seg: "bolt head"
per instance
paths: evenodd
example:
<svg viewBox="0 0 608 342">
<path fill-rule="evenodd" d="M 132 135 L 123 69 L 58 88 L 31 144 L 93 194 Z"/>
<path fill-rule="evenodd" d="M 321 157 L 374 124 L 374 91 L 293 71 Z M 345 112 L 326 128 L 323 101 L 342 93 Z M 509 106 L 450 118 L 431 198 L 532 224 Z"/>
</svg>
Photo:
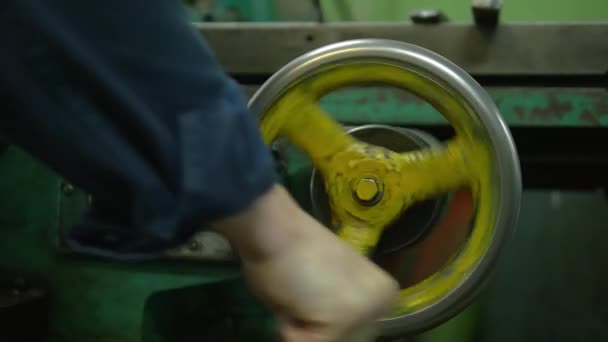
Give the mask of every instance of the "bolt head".
<svg viewBox="0 0 608 342">
<path fill-rule="evenodd" d="M 380 193 L 380 188 L 378 184 L 374 179 L 370 178 L 363 178 L 356 182 L 354 191 L 356 198 L 361 201 L 366 202 L 371 202 L 377 199 L 377 198 Z"/>
</svg>

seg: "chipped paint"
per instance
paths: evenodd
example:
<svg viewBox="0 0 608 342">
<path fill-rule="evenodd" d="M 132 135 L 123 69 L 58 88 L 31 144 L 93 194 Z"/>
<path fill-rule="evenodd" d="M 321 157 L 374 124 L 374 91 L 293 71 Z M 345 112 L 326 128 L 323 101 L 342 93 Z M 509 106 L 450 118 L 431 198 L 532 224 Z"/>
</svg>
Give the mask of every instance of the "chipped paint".
<svg viewBox="0 0 608 342">
<path fill-rule="evenodd" d="M 608 126 L 608 92 L 603 89 L 539 88 L 488 88 L 487 90 L 497 105 L 504 119 L 509 126 L 539 126 L 584 127 Z M 321 101 L 324 108 L 339 121 L 351 124 L 358 124 L 372 122 L 376 123 L 405 125 L 446 124 L 447 122 L 436 109 L 421 99 L 405 91 L 394 88 L 368 87 L 352 87 L 344 89 L 337 90 L 323 97 Z"/>
</svg>

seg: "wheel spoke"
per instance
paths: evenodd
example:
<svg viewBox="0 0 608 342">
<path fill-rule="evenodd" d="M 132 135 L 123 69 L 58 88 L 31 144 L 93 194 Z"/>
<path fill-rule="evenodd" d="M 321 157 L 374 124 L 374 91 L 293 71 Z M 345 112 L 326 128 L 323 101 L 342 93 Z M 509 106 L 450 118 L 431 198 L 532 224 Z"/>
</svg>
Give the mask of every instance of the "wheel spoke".
<svg viewBox="0 0 608 342">
<path fill-rule="evenodd" d="M 404 206 L 408 207 L 415 202 L 428 199 L 438 194 L 455 191 L 471 183 L 472 177 L 472 169 L 466 160 L 472 160 L 469 145 L 462 140 L 457 138 L 448 142 L 444 149 L 432 148 L 398 154 L 395 171 L 400 175 L 400 189 L 405 195 Z"/>
<path fill-rule="evenodd" d="M 295 90 L 287 95 L 291 98 L 280 101 L 280 105 L 274 108 L 266 114 L 261 126 L 262 134 L 268 143 L 280 136 L 287 138 L 290 142 L 304 151 L 311 159 L 317 168 L 323 171 L 336 153 L 346 150 L 356 140 L 347 134 L 343 127 L 338 123 L 327 113 L 320 108 L 315 98 Z"/>
<path fill-rule="evenodd" d="M 354 248 L 360 253 L 364 255 L 370 254 L 378 242 L 384 229 L 384 226 L 375 226 L 371 225 L 366 222 L 353 219 L 348 219 L 339 223 L 339 227 L 336 234 L 343 240 Z"/>
<path fill-rule="evenodd" d="M 384 229 L 400 215 L 403 211 L 416 202 L 430 198 L 437 194 L 453 191 L 471 183 L 471 177 L 466 160 L 469 151 L 461 140 L 456 139 L 449 142 L 444 149 L 427 149 L 404 153 L 396 153 L 384 148 L 359 142 L 350 145 L 346 150 L 336 153 L 328 167 L 328 172 L 324 175 L 334 222 L 338 235 L 361 253 L 369 254 L 377 243 Z"/>
</svg>

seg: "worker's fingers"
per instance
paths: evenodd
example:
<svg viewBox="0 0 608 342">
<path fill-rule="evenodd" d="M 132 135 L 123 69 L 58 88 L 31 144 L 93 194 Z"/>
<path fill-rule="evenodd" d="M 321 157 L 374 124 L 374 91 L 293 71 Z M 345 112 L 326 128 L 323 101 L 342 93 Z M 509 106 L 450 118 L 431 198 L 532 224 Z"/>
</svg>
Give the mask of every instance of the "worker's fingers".
<svg viewBox="0 0 608 342">
<path fill-rule="evenodd" d="M 288 328 L 285 332 L 283 338 L 283 342 L 327 342 L 327 339 L 321 338 L 319 336 L 304 329 L 296 328 Z"/>
<path fill-rule="evenodd" d="M 319 332 L 314 332 L 309 329 L 292 325 L 288 325 L 281 328 L 282 341 L 287 342 L 329 342 L 330 340 L 323 336 L 319 335 Z"/>
<path fill-rule="evenodd" d="M 286 342 L 374 342 L 378 336 L 377 328 L 373 322 L 362 323 L 353 328 L 346 331 L 346 334 L 340 334 L 327 331 L 321 331 L 316 327 L 296 323 L 285 320 L 280 320 L 280 328 L 282 340 Z"/>
<path fill-rule="evenodd" d="M 281 341 L 286 342 L 331 342 L 331 339 L 316 328 L 310 325 L 299 322 L 295 322 L 287 318 L 278 318 L 279 328 L 281 336 Z"/>
<path fill-rule="evenodd" d="M 371 342 L 375 341 L 378 337 L 378 332 L 377 328 L 373 322 L 368 323 L 359 325 L 345 338 L 342 340 L 345 342 Z"/>
</svg>

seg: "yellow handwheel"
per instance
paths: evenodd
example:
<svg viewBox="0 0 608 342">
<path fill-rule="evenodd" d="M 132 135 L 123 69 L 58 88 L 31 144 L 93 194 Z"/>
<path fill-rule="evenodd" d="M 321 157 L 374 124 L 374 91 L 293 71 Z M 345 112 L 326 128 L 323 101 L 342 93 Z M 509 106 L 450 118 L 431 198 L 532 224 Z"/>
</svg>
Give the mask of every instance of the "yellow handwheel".
<svg viewBox="0 0 608 342">
<path fill-rule="evenodd" d="M 424 330 L 448 319 L 466 306 L 485 280 L 506 240 L 512 235 L 518 215 L 521 193 L 521 181 L 518 158 L 511 136 L 496 107 L 488 95 L 468 74 L 446 59 L 428 50 L 402 42 L 374 39 L 365 39 L 337 43 L 315 50 L 296 59 L 277 72 L 259 89 L 250 102 L 251 109 L 259 114 L 261 131 L 267 144 L 282 136 L 306 152 L 323 177 L 331 209 L 333 225 L 337 227 L 338 235 L 362 253 L 369 253 L 377 243 L 384 229 L 414 203 L 442 193 L 464 188 L 470 189 L 474 200 L 475 215 L 471 232 L 465 244 L 442 269 L 415 285 L 401 290 L 399 300 L 392 315 L 377 322 L 383 335 L 401 334 Z M 399 153 L 358 141 L 321 109 L 318 103 L 321 96 L 341 87 L 364 84 L 388 85 L 405 89 L 426 100 L 446 117 L 457 134 L 440 149 L 432 148 L 405 153 Z"/>
</svg>

